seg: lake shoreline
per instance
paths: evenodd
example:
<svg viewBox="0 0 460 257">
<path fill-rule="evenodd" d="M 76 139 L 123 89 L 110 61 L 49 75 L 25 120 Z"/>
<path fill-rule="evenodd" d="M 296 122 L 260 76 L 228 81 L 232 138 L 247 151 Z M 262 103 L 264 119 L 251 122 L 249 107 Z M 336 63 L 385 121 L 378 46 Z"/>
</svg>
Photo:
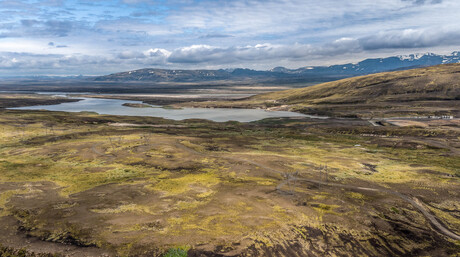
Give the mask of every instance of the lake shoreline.
<svg viewBox="0 0 460 257">
<path fill-rule="evenodd" d="M 244 122 L 248 122 L 255 121 L 267 118 L 282 117 L 301 117 L 318 118 L 323 119 L 328 117 L 311 116 L 293 112 L 283 111 L 272 111 L 261 109 L 211 108 L 170 108 L 157 106 L 162 108 L 134 108 L 131 106 L 147 106 L 144 102 L 138 101 L 116 99 L 96 98 L 73 96 L 68 96 L 69 99 L 76 99 L 71 103 L 62 103 L 54 105 L 40 105 L 9 108 L 15 110 L 42 110 L 55 111 L 78 112 L 95 112 L 99 114 L 138 116 L 150 116 L 176 120 L 195 119 L 205 119 L 217 122 L 235 121 Z"/>
</svg>

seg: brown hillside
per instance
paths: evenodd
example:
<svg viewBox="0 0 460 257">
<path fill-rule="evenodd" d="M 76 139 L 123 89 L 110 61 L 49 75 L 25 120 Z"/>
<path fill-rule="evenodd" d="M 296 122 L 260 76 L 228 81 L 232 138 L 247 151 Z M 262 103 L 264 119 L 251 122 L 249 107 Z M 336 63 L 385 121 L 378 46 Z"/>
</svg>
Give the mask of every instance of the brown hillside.
<svg viewBox="0 0 460 257">
<path fill-rule="evenodd" d="M 446 64 L 431 67 L 408 70 L 381 73 L 345 79 L 337 81 L 319 84 L 313 86 L 258 95 L 238 101 L 219 101 L 183 104 L 201 107 L 254 108 L 267 108 L 271 110 L 287 110 L 310 114 L 314 114 L 341 117 L 359 117 L 363 118 L 378 117 L 420 116 L 441 115 L 460 116 L 460 64 Z"/>
<path fill-rule="evenodd" d="M 320 84 L 305 88 L 282 91 L 256 96 L 251 99 L 255 100 L 275 100 L 280 103 L 289 104 L 342 104 L 383 102 L 388 101 L 393 102 L 431 100 L 460 100 L 460 64 L 448 64 L 424 68 L 401 71 L 380 73 L 376 74 L 346 79 Z"/>
</svg>

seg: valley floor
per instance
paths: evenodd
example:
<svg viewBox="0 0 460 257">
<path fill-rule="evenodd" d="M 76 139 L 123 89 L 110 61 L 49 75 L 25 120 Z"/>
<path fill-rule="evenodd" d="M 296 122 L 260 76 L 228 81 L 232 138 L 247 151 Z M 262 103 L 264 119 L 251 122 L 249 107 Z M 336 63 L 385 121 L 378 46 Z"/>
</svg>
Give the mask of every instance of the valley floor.
<svg viewBox="0 0 460 257">
<path fill-rule="evenodd" d="M 377 125 L 362 119 L 338 119 L 278 118 L 249 123 L 217 123 L 200 120 L 173 121 L 149 117 L 106 116 L 87 113 L 70 113 L 38 111 L 17 111 L 0 109 L 0 253 L 16 255 L 22 250 L 31 256 L 67 255 L 72 256 L 162 256 L 174 251 L 195 256 L 454 256 L 460 252 L 460 160 L 459 156 L 460 134 L 456 120 L 443 121 L 421 120 L 422 125 L 379 121 Z"/>
</svg>

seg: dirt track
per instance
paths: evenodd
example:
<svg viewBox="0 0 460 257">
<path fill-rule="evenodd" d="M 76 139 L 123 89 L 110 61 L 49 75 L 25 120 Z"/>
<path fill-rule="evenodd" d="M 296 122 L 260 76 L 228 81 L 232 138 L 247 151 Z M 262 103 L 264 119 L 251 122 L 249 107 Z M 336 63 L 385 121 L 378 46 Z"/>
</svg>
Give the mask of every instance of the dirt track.
<svg viewBox="0 0 460 257">
<path fill-rule="evenodd" d="M 425 217 L 435 229 L 442 234 L 451 238 L 455 240 L 460 240 L 460 236 L 451 231 L 445 227 L 437 220 L 435 216 L 430 213 L 424 206 L 418 198 L 414 197 L 410 197 L 395 191 L 382 188 L 375 188 L 354 186 L 328 182 L 310 179 L 302 178 L 296 178 L 295 180 L 302 182 L 306 182 L 318 184 L 327 186 L 344 188 L 348 189 L 364 191 L 370 191 L 384 193 L 393 195 L 398 197 L 409 203 L 422 213 Z M 269 171 L 277 173 L 281 175 L 285 174 L 284 172 L 274 169 L 262 164 L 253 161 L 240 158 L 236 157 L 226 157 L 224 158 L 242 162 L 254 165 Z M 188 151 L 192 153 L 200 155 L 204 155 L 204 153 L 199 152 L 182 144 L 178 143 L 175 145 L 180 148 Z M 211 155 L 212 157 L 221 158 L 220 156 L 215 155 Z M 287 182 L 283 181 L 282 184 Z"/>
<path fill-rule="evenodd" d="M 423 214 L 438 231 L 447 236 L 455 240 L 460 240 L 460 236 L 454 233 L 445 227 L 437 220 L 435 216 L 430 213 L 423 205 L 420 200 L 415 197 L 411 198 L 405 195 L 398 192 L 386 189 L 378 188 L 359 187 L 355 186 L 326 182 L 316 180 L 300 178 L 298 181 L 302 181 L 324 185 L 329 186 L 335 187 L 339 187 L 349 189 L 365 191 L 371 191 L 384 193 L 391 194 L 398 197 L 411 204 Z"/>
</svg>

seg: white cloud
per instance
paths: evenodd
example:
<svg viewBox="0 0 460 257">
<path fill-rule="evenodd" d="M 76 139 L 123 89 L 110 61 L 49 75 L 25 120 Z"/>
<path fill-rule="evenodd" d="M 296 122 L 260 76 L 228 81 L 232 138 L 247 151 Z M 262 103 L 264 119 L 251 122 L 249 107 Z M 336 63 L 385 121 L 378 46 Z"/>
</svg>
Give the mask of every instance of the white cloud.
<svg viewBox="0 0 460 257">
<path fill-rule="evenodd" d="M 360 0 L 348 1 L 326 0 L 232 0 L 178 0 L 164 1 L 142 0 L 80 1 L 75 2 L 58 0 L 38 1 L 18 1 L 6 0 L 0 2 L 0 52 L 1 60 L 0 69 L 19 69 L 32 72 L 48 69 L 51 73 L 54 69 L 82 74 L 84 69 L 94 72 L 116 71 L 153 66 L 158 67 L 200 68 L 209 67 L 248 67 L 262 69 L 282 65 L 291 67 L 354 61 L 372 56 L 411 53 L 422 51 L 451 51 L 460 49 L 460 22 L 457 17 L 460 9 L 460 0 Z M 54 47 L 47 44 L 54 41 Z"/>
<path fill-rule="evenodd" d="M 460 46 L 460 25 L 458 29 L 433 28 L 429 29 L 407 29 L 399 31 L 384 31 L 372 36 L 367 36 L 359 40 L 363 49 L 368 50 L 372 50 L 386 48 L 414 48 L 429 47 L 443 45 L 454 45 Z"/>
<path fill-rule="evenodd" d="M 169 57 L 171 54 L 171 52 L 165 49 L 161 49 L 157 48 L 153 49 L 152 48 L 144 52 L 144 54 L 151 57 L 156 56 L 160 56 Z"/>
</svg>

